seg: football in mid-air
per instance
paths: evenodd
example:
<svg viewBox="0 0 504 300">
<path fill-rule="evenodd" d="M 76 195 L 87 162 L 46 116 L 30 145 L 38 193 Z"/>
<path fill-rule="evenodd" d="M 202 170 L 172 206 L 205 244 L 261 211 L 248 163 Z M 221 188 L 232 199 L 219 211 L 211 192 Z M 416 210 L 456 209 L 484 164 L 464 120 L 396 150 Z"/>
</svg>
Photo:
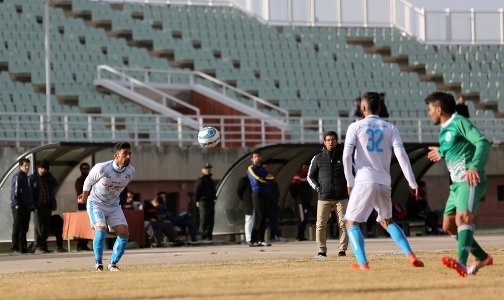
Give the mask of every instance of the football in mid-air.
<svg viewBox="0 0 504 300">
<path fill-rule="evenodd" d="M 204 127 L 199 131 L 198 136 L 198 141 L 201 146 L 205 148 L 212 148 L 216 146 L 220 141 L 220 136 L 219 132 L 216 128 L 208 126 Z"/>
</svg>

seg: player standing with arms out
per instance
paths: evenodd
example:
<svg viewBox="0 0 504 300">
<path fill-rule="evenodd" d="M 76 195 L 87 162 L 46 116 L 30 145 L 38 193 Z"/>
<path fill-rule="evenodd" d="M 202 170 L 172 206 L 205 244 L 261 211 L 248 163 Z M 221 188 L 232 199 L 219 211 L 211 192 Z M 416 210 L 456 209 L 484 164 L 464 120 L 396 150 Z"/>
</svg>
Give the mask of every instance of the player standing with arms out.
<svg viewBox="0 0 504 300">
<path fill-rule="evenodd" d="M 96 164 L 91 170 L 84 183 L 83 192 L 78 198 L 78 203 L 87 203 L 87 211 L 90 219 L 91 225 L 95 232 L 93 243 L 96 270 L 103 271 L 103 266 L 102 259 L 106 233 L 107 224 L 112 228 L 117 235 L 110 261 L 108 268 L 109 271 L 119 271 L 117 264 L 124 253 L 129 235 L 128 226 L 120 204 L 119 196 L 126 186 L 132 180 L 136 170 L 130 164 L 131 154 L 132 156 L 130 144 L 125 142 L 115 144 L 113 155 L 114 159 L 109 161 Z"/>
<path fill-rule="evenodd" d="M 493 264 L 493 258 L 482 249 L 473 237 L 474 229 L 473 220 L 476 214 L 480 199 L 485 195 L 488 183 L 484 169 L 488 158 L 490 143 L 469 120 L 456 113 L 456 105 L 454 97 L 450 93 L 440 92 L 435 92 L 426 97 L 425 102 L 428 106 L 428 113 L 434 125 L 440 125 L 441 129 L 439 137 L 439 147 L 429 147 L 428 157 L 432 162 L 437 162 L 444 158 L 452 181 L 448 198 L 445 208 L 443 222 L 443 229 L 458 240 L 457 260 L 443 255 L 441 262 L 447 267 L 455 269 L 460 276 L 464 278 L 468 274 L 476 274 L 480 268 Z M 470 267 L 466 268 L 469 251 L 475 256 L 476 260 Z"/>
<path fill-rule="evenodd" d="M 378 214 L 377 220 L 401 249 L 412 267 L 423 267 L 424 265 L 414 254 L 404 233 L 400 227 L 392 221 L 391 185 L 390 168 L 391 159 L 393 151 L 406 178 L 411 188 L 415 190 L 416 197 L 418 197 L 418 187 L 397 127 L 379 118 L 378 114 L 380 109 L 380 98 L 378 93 L 369 92 L 362 95 L 361 108 L 364 119 L 351 124 L 347 130 L 343 154 L 343 160 L 344 170 L 350 197 L 346 213 L 344 218 L 350 243 L 357 258 L 358 263 L 352 265 L 352 269 L 359 270 L 369 269 L 364 247 L 364 239 L 358 223 L 365 223 L 374 207 Z M 354 162 L 355 178 L 352 169 L 352 154 L 355 148 L 355 155 Z"/>
</svg>

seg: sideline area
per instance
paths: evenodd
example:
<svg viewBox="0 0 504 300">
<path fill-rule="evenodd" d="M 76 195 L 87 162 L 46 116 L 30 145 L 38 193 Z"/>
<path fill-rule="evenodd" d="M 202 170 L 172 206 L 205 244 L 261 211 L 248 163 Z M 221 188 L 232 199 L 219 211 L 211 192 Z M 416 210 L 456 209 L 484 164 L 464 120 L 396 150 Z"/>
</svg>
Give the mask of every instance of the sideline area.
<svg viewBox="0 0 504 300">
<path fill-rule="evenodd" d="M 272 243 L 272 247 L 250 247 L 244 244 L 176 247 L 168 248 L 148 248 L 127 250 L 120 262 L 119 266 L 126 270 L 131 264 L 162 264 L 173 265 L 196 262 L 249 260 L 247 259 L 266 259 L 308 257 L 314 256 L 318 251 L 314 241 L 299 242 L 293 241 Z M 94 269 L 93 252 L 72 252 L 70 253 L 30 254 L 16 255 L 6 255 L 0 256 L 0 274 L 21 272 L 44 271 L 66 269 L 80 269 L 85 268 Z M 411 246 L 421 259 L 421 251 L 456 251 L 456 243 L 454 239 L 448 236 L 433 236 L 409 237 Z M 394 242 L 389 238 L 374 238 L 365 240 L 367 254 L 390 253 L 402 255 Z M 476 234 L 477 241 L 483 248 L 504 248 L 504 232 L 494 233 Z M 338 240 L 328 240 L 328 257 L 337 256 Z M 111 251 L 107 250 L 104 254 L 104 264 L 110 257 Z M 347 256 L 353 257 L 352 250 L 348 249 Z"/>
</svg>

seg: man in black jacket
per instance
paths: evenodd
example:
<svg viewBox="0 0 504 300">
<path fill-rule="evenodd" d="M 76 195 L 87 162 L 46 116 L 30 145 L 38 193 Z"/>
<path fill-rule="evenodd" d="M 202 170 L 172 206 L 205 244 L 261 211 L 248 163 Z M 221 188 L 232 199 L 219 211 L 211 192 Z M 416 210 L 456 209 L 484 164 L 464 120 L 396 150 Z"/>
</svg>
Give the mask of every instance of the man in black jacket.
<svg viewBox="0 0 504 300">
<path fill-rule="evenodd" d="M 348 245 L 348 238 L 344 221 L 342 220 L 345 213 L 348 202 L 347 181 L 346 183 L 342 158 L 343 152 L 343 145 L 337 144 L 338 136 L 334 131 L 328 131 L 323 134 L 324 145 L 322 152 L 314 156 L 310 164 L 308 172 L 308 181 L 310 186 L 318 192 L 317 216 L 316 227 L 316 240 L 319 251 L 316 257 L 321 258 L 326 257 L 327 247 L 326 248 L 327 230 L 327 224 L 332 208 L 337 212 L 340 232 L 340 240 L 338 256 L 345 256 Z"/>
<path fill-rule="evenodd" d="M 37 172 L 29 176 L 32 187 L 35 211 L 34 215 L 35 233 L 35 253 L 48 253 L 47 240 L 50 230 L 52 210 L 53 211 L 57 210 L 57 204 L 55 195 L 55 191 L 58 184 L 57 181 L 50 171 L 49 161 L 45 159 L 38 164 Z"/>
<path fill-rule="evenodd" d="M 205 240 L 211 241 L 213 232 L 215 210 L 216 190 L 215 184 L 212 178 L 212 172 L 211 174 L 212 165 L 207 162 L 202 170 L 203 175 L 197 179 L 195 186 L 195 192 L 196 206 L 199 207 L 200 219 L 200 230 L 202 239 Z"/>
</svg>

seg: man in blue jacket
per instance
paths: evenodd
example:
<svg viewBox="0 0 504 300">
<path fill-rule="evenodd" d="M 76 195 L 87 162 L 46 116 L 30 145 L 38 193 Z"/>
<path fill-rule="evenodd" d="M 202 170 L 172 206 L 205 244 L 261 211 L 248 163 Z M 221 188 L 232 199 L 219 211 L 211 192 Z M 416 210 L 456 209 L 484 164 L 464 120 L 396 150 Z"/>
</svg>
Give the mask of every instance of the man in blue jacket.
<svg viewBox="0 0 504 300">
<path fill-rule="evenodd" d="M 247 170 L 247 175 L 250 182 L 252 194 L 252 200 L 254 208 L 254 218 L 251 241 L 248 245 L 252 247 L 263 246 L 271 246 L 271 244 L 265 242 L 264 239 L 266 227 L 267 209 L 269 205 L 269 196 L 270 188 L 268 180 L 274 180 L 274 176 L 261 166 L 261 153 L 258 151 L 252 151 L 251 157 L 252 165 L 249 166 Z"/>
<path fill-rule="evenodd" d="M 52 210 L 53 211 L 57 210 L 57 205 L 55 195 L 55 190 L 57 186 L 57 181 L 50 171 L 49 161 L 45 159 L 38 164 L 37 172 L 29 176 L 32 187 L 35 211 L 34 217 L 35 231 L 35 253 L 48 253 L 47 240 L 50 230 Z"/>
<path fill-rule="evenodd" d="M 12 243 L 11 251 L 15 254 L 22 253 L 27 253 L 27 244 L 26 235 L 29 228 L 30 216 L 33 204 L 32 191 L 29 182 L 28 173 L 30 166 L 30 160 L 22 157 L 19 161 L 19 172 L 14 175 L 11 181 L 11 206 L 13 218 Z"/>
</svg>

